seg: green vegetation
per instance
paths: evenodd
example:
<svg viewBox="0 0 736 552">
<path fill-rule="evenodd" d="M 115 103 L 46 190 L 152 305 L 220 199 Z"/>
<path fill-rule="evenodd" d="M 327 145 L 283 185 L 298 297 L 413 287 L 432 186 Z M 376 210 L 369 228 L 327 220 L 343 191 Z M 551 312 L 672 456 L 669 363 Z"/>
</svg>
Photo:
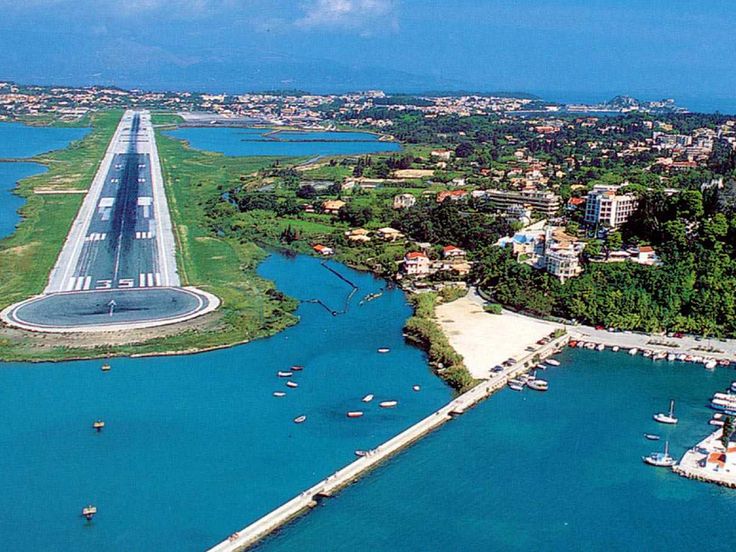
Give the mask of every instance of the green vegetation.
<svg viewBox="0 0 736 552">
<path fill-rule="evenodd" d="M 62 190 L 86 190 L 94 175 L 119 119 L 120 112 L 97 113 L 91 120 L 94 129 L 83 139 L 73 143 L 66 149 L 38 156 L 30 160 L 45 165 L 49 171 L 22 180 L 15 192 L 26 200 L 21 210 L 22 220 L 14 234 L 0 241 L 0 309 L 41 292 L 46 285 L 49 273 L 55 262 L 74 218 L 83 198 L 83 194 L 36 194 L 33 190 L 44 189 Z M 6 349 L 2 352 L 4 357 L 13 353 Z"/>
<path fill-rule="evenodd" d="M 405 331 L 408 339 L 422 347 L 427 353 L 431 365 L 437 374 L 460 394 L 474 386 L 475 381 L 464 364 L 462 357 L 452 347 L 435 320 L 435 309 L 439 296 L 435 293 L 423 293 L 410 296 L 410 300 L 415 310 L 414 315 L 406 322 Z"/>
</svg>

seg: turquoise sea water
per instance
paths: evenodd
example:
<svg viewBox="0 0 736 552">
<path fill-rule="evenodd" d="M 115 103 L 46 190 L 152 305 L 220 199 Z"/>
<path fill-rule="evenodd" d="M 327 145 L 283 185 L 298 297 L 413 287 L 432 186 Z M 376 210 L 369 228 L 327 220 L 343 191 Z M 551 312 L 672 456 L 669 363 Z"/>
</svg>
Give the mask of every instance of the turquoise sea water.
<svg viewBox="0 0 736 552">
<path fill-rule="evenodd" d="M 713 429 L 707 422 L 711 413 L 705 406 L 708 398 L 736 378 L 734 370 L 719 369 L 715 374 L 691 365 L 659 363 L 622 354 L 570 350 L 559 356 L 563 366 L 544 373 L 550 384 L 549 393 L 503 391 L 422 441 L 335 498 L 328 500 L 260 546 L 258 552 L 406 550 L 417 551 L 561 551 L 566 550 L 683 552 L 697 550 L 731 550 L 736 532 L 732 519 L 736 510 L 736 491 L 683 479 L 668 471 L 645 466 L 639 457 L 665 445 L 643 439 L 643 432 L 655 432 L 670 438 L 672 451 L 678 457 Z M 651 420 L 652 413 L 667 409 L 669 398 L 676 398 L 680 424 L 670 429 Z"/>
<path fill-rule="evenodd" d="M 186 127 L 165 133 L 171 136 L 186 141 L 195 149 L 219 152 L 229 156 L 290 156 L 347 155 L 399 151 L 401 146 L 397 143 L 379 141 L 375 135 L 369 133 L 351 132 L 297 132 L 289 131 L 274 133 L 269 129 L 216 127 Z"/>
<path fill-rule="evenodd" d="M 450 400 L 451 391 L 430 373 L 422 352 L 403 343 L 402 325 L 411 312 L 401 291 L 388 291 L 379 299 L 358 307 L 359 299 L 385 285 L 371 276 L 334 265 L 360 287 L 346 315 L 334 317 L 318 304 L 304 303 L 299 309 L 301 323 L 271 338 L 233 348 L 198 355 L 112 360 L 110 373 L 100 372 L 100 360 L 54 364 L 0 364 L 0 549 L 18 551 L 51 549 L 68 551 L 201 550 L 212 545 L 354 459 L 354 450 L 374 447 Z M 274 256 L 265 261 L 258 270 L 287 294 L 305 300 L 318 298 L 335 310 L 341 310 L 350 287 L 311 258 Z M 301 386 L 292 391 L 275 372 L 302 363 L 306 369 L 293 377 Z M 90 525 L 80 518 L 80 510 L 93 502 L 100 512 Z M 399 400 L 398 409 L 380 410 L 376 401 L 383 399 Z M 348 420 L 346 411 L 365 407 L 365 417 Z M 107 423 L 99 435 L 90 426 L 99 417 Z M 377 395 L 374 403 L 365 406 L 359 399 L 369 392 Z M 298 426 L 291 420 L 304 413 L 309 419 Z M 377 354 L 376 348 L 390 346 L 390 354 Z M 273 398 L 275 390 L 288 391 L 285 398 Z M 421 393 L 411 390 L 416 383 L 422 386 Z"/>
<path fill-rule="evenodd" d="M 72 141 L 80 139 L 87 134 L 88 129 L 82 128 L 42 127 L 29 126 L 19 123 L 0 123 L 0 158 L 11 159 L 29 158 L 39 154 L 67 147 Z M 18 181 L 29 176 L 41 173 L 46 170 L 44 166 L 36 163 L 22 163 L 0 162 L 0 239 L 12 233 L 19 220 L 17 211 L 23 204 L 24 200 L 12 193 Z"/>
</svg>

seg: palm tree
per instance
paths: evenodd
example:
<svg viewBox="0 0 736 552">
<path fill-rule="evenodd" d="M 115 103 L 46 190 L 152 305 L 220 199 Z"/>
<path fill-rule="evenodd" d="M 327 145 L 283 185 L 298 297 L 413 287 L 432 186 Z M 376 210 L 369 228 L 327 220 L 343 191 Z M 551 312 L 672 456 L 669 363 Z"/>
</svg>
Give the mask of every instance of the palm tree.
<svg viewBox="0 0 736 552">
<path fill-rule="evenodd" d="M 734 426 L 734 418 L 731 416 L 727 416 L 724 422 L 722 430 L 721 443 L 726 451 L 727 451 L 730 438 L 736 428 Z"/>
</svg>

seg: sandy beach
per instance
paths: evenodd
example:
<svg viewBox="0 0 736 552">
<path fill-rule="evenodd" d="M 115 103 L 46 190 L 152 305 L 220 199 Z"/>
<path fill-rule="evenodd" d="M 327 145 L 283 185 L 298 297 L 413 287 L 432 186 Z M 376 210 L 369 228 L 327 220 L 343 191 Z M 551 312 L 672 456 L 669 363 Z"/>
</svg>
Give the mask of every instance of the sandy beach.
<svg viewBox="0 0 736 552">
<path fill-rule="evenodd" d="M 473 288 L 465 297 L 439 306 L 436 311 L 438 321 L 454 349 L 463 356 L 466 366 L 474 377 L 480 379 L 489 379 L 491 374 L 490 369 L 511 357 L 516 357 L 525 352 L 526 347 L 537 346 L 536 342 L 562 326 L 558 324 L 543 321 L 506 311 L 499 315 L 489 314 L 483 310 L 484 301 Z"/>
</svg>

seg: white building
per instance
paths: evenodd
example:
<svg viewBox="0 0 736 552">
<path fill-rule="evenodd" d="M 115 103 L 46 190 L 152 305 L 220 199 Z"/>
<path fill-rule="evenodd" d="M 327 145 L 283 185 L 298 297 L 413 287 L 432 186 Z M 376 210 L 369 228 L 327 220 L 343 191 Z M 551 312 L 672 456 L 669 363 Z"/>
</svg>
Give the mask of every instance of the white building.
<svg viewBox="0 0 736 552">
<path fill-rule="evenodd" d="M 620 226 L 625 223 L 638 207 L 638 200 L 636 196 L 632 194 L 619 194 L 618 191 L 621 186 L 615 185 L 597 185 L 587 194 L 585 219 L 586 223 L 593 225 L 599 224 L 615 228 Z"/>
<path fill-rule="evenodd" d="M 410 252 L 405 255 L 403 264 L 404 272 L 408 275 L 421 277 L 430 274 L 431 270 L 431 262 L 427 255 L 421 252 Z"/>
</svg>

